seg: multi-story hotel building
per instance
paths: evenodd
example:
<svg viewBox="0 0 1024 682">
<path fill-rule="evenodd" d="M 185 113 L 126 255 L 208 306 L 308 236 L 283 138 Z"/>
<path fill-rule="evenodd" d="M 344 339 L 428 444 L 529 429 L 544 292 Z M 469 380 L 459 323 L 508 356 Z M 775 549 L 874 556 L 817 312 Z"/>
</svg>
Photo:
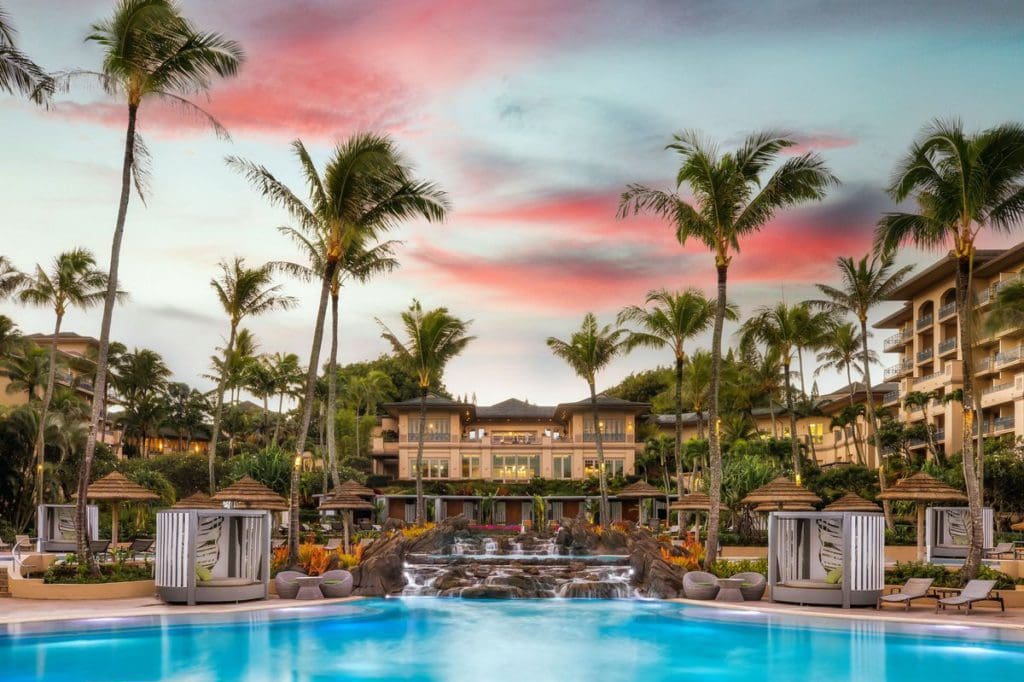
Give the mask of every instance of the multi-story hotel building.
<svg viewBox="0 0 1024 682">
<path fill-rule="evenodd" d="M 57 351 L 64 361 L 56 373 L 56 384 L 72 388 L 87 400 L 91 400 L 93 385 L 91 376 L 82 373 L 75 368 L 79 366 L 87 366 L 90 349 L 95 351 L 99 343 L 96 339 L 71 332 L 61 332 L 57 338 Z M 29 396 L 23 391 L 9 391 L 11 381 L 5 376 L 0 375 L 0 406 L 18 406 L 29 402 Z M 49 350 L 53 342 L 53 334 L 32 334 L 23 337 L 42 348 Z M 37 397 L 41 397 L 46 383 L 38 388 Z M 75 360 L 82 361 L 76 364 Z"/>
<path fill-rule="evenodd" d="M 955 261 L 945 257 L 917 274 L 892 293 L 890 300 L 904 302 L 899 310 L 875 324 L 875 328 L 897 330 L 883 341 L 884 351 L 896 354 L 896 361 L 884 371 L 886 380 L 898 383 L 898 388 L 885 396 L 884 404 L 898 410 L 900 419 L 907 423 L 926 423 L 933 429 L 936 446 L 949 453 L 960 451 L 962 441 L 963 407 L 957 400 L 942 400 L 963 385 L 963 369 L 955 295 Z M 1014 327 L 995 332 L 986 331 L 986 322 L 995 294 L 1008 283 L 1018 281 L 1024 268 L 1024 247 L 1023 243 L 1005 250 L 978 250 L 975 257 L 974 292 L 980 325 L 975 335 L 974 364 L 975 390 L 980 393 L 982 411 L 979 417 L 983 436 L 1024 435 L 1024 328 Z M 934 398 L 922 409 L 905 407 L 904 402 L 909 392 L 930 393 Z M 925 448 L 927 443 L 921 441 L 916 447 Z"/>
</svg>

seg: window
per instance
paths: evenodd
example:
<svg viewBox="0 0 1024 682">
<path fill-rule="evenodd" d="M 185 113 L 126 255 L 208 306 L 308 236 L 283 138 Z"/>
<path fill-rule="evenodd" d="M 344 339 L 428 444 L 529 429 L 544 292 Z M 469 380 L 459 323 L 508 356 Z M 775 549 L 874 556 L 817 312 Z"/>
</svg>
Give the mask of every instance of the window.
<svg viewBox="0 0 1024 682">
<path fill-rule="evenodd" d="M 813 423 L 808 425 L 808 432 L 810 437 L 815 444 L 822 444 L 824 441 L 824 425 L 820 423 Z"/>
<path fill-rule="evenodd" d="M 561 455 L 553 457 L 553 478 L 558 479 L 568 479 L 572 478 L 572 458 L 568 455 Z"/>
<path fill-rule="evenodd" d="M 493 478 L 504 481 L 527 480 L 539 476 L 539 456 L 533 455 L 495 455 L 493 459 Z"/>
<path fill-rule="evenodd" d="M 611 477 L 624 476 L 625 459 L 615 459 L 606 457 L 604 462 L 605 466 L 606 476 Z M 584 472 L 586 477 L 597 477 L 599 474 L 598 464 L 596 459 L 586 459 L 584 462 Z"/>
<path fill-rule="evenodd" d="M 442 418 L 428 418 L 425 423 L 424 440 L 430 442 L 450 442 L 450 419 L 446 417 Z M 415 417 L 410 417 L 409 422 L 409 431 L 408 442 L 417 441 L 419 432 L 419 419 Z"/>
<path fill-rule="evenodd" d="M 626 420 L 622 418 L 602 418 L 597 422 L 601 428 L 602 438 L 603 442 L 626 442 Z M 584 417 L 584 441 L 590 442 L 595 440 L 595 436 L 594 421 L 592 417 L 588 418 Z"/>
<path fill-rule="evenodd" d="M 469 479 L 480 478 L 480 456 L 462 456 L 462 478 Z"/>
<path fill-rule="evenodd" d="M 424 458 L 422 462 L 422 476 L 425 478 L 449 478 L 449 460 L 446 458 Z M 412 470 L 415 470 L 415 462 L 413 462 Z"/>
</svg>

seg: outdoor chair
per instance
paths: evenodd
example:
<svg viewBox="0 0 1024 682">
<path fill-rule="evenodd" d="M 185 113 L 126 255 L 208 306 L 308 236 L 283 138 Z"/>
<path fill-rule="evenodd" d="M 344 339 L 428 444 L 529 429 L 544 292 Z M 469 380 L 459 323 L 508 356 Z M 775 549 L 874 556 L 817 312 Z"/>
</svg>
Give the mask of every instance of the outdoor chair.
<svg viewBox="0 0 1024 682">
<path fill-rule="evenodd" d="M 275 550 L 285 545 L 287 541 L 285 538 L 275 538 L 271 540 L 271 549 Z"/>
<path fill-rule="evenodd" d="M 350 596 L 353 588 L 353 577 L 349 571 L 340 569 L 326 571 L 322 576 L 323 579 L 320 585 L 321 592 L 325 598 L 341 598 Z"/>
<path fill-rule="evenodd" d="M 32 543 L 31 539 L 29 535 L 15 535 L 14 548 L 23 551 L 31 548 Z"/>
<path fill-rule="evenodd" d="M 129 548 L 132 558 L 135 559 L 141 555 L 148 556 L 153 554 L 152 550 L 155 543 L 155 539 L 136 538 L 132 542 Z"/>
<path fill-rule="evenodd" d="M 730 577 L 744 580 L 739 589 L 743 597 L 744 601 L 760 601 L 763 597 L 766 590 L 767 582 L 765 576 L 760 573 L 754 572 L 741 572 Z"/>
<path fill-rule="evenodd" d="M 701 600 L 713 600 L 717 596 L 719 589 L 715 576 L 707 572 L 695 571 L 689 571 L 683 577 L 683 586 L 684 594 L 688 599 Z"/>
<path fill-rule="evenodd" d="M 332 528 L 331 524 L 325 523 L 321 523 L 319 524 L 321 529 L 324 533 L 329 533 L 333 532 L 333 528 Z"/>
<path fill-rule="evenodd" d="M 0 539 L 0 552 L 8 552 L 12 550 L 12 544 L 8 543 L 1 538 Z"/>
<path fill-rule="evenodd" d="M 985 558 L 997 558 L 1008 555 L 1012 558 L 1014 555 L 1014 544 L 1011 542 L 1004 542 L 985 550 L 984 553 Z"/>
<path fill-rule="evenodd" d="M 970 614 L 972 606 L 976 603 L 991 601 L 1000 604 L 1001 611 L 1005 612 L 1005 602 L 1001 596 L 992 594 L 997 581 L 991 580 L 970 580 L 959 595 L 940 599 L 936 602 L 936 614 L 940 609 L 945 610 L 950 606 L 956 606 L 958 610 L 962 606 L 967 606 L 966 613 Z"/>
<path fill-rule="evenodd" d="M 880 610 L 884 604 L 902 604 L 908 611 L 913 601 L 920 599 L 936 599 L 935 595 L 929 592 L 934 580 L 933 578 L 909 578 L 901 588 L 899 592 L 879 596 L 876 605 L 876 610 Z"/>
<path fill-rule="evenodd" d="M 361 519 L 358 523 L 358 530 L 363 531 L 371 531 L 375 529 L 371 521 L 367 519 Z"/>
<path fill-rule="evenodd" d="M 325 551 L 331 552 L 341 548 L 343 542 L 341 538 L 330 538 L 324 546 Z"/>
<path fill-rule="evenodd" d="M 284 599 L 295 599 L 300 587 L 295 578 L 306 577 L 306 574 L 298 571 L 282 571 L 277 574 L 274 579 L 277 593 L 279 598 Z"/>
<path fill-rule="evenodd" d="M 95 556 L 109 555 L 110 545 L 111 544 L 109 540 L 93 540 L 89 541 L 90 552 Z"/>
</svg>

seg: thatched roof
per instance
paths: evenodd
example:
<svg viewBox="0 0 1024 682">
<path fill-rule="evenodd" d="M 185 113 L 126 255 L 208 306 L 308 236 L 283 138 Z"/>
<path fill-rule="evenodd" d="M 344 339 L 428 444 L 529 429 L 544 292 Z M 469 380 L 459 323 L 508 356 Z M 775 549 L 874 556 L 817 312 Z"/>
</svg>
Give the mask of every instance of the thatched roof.
<svg viewBox="0 0 1024 682">
<path fill-rule="evenodd" d="M 356 510 L 375 510 L 376 508 L 374 504 L 355 495 L 342 493 L 324 499 L 318 507 L 322 510 L 341 510 L 345 511 Z"/>
<path fill-rule="evenodd" d="M 1011 530 L 1018 531 L 1024 531 L 1024 521 L 1020 521 L 1020 522 L 1015 523 L 1010 526 Z"/>
<path fill-rule="evenodd" d="M 847 493 L 830 504 L 824 507 L 824 511 L 874 512 L 878 512 L 882 510 L 877 504 L 866 499 L 854 493 Z"/>
<path fill-rule="evenodd" d="M 923 472 L 919 472 L 911 476 L 898 481 L 886 491 L 878 495 L 878 499 L 887 500 L 914 501 L 967 501 L 965 494 Z"/>
<path fill-rule="evenodd" d="M 159 496 L 150 490 L 131 481 L 120 473 L 115 471 L 90 484 L 87 490 L 87 499 L 94 500 L 123 501 L 151 501 L 158 500 Z"/>
<path fill-rule="evenodd" d="M 215 494 L 212 499 L 221 502 L 229 501 L 241 508 L 276 511 L 286 510 L 290 507 L 288 501 L 266 486 L 248 476 L 244 476 L 237 482 Z"/>
<path fill-rule="evenodd" d="M 769 483 L 753 491 L 744 498 L 741 503 L 747 505 L 774 504 L 776 509 L 781 509 L 780 505 L 793 504 L 803 504 L 812 505 L 820 503 L 821 499 L 812 492 L 802 487 L 785 477 L 779 477 Z"/>
<path fill-rule="evenodd" d="M 767 513 L 775 511 L 815 511 L 815 509 L 811 504 L 803 503 L 762 503 L 755 506 L 753 510 L 759 513 Z"/>
<path fill-rule="evenodd" d="M 197 492 L 180 500 L 174 504 L 172 508 L 177 509 L 212 509 L 223 508 L 223 505 L 209 496 L 202 492 Z"/>
<path fill-rule="evenodd" d="M 710 509 L 710 498 L 707 494 L 696 492 L 685 495 L 669 506 L 669 510 L 682 511 L 704 511 Z"/>
<path fill-rule="evenodd" d="M 358 496 L 356 497 L 371 498 L 377 495 L 375 491 L 351 479 L 338 486 L 328 493 L 328 497 L 332 497 L 344 494 Z"/>
<path fill-rule="evenodd" d="M 642 480 L 639 480 L 627 486 L 614 495 L 621 499 L 639 499 L 658 498 L 662 497 L 666 494 L 657 488 Z"/>
</svg>

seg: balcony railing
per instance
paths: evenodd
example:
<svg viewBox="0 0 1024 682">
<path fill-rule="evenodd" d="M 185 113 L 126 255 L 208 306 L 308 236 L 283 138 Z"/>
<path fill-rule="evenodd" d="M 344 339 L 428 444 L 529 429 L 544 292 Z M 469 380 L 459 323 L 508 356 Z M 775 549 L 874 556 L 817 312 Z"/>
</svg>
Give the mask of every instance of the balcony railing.
<svg viewBox="0 0 1024 682">
<path fill-rule="evenodd" d="M 1015 420 L 1013 416 L 1008 417 L 1003 417 L 992 420 L 987 426 L 985 430 L 986 433 L 990 433 L 998 431 L 1009 430 L 1013 429 L 1015 425 Z"/>
<path fill-rule="evenodd" d="M 918 352 L 916 355 L 917 362 L 921 363 L 930 359 L 934 356 L 934 349 L 930 347 Z"/>
<path fill-rule="evenodd" d="M 977 304 L 982 305 L 987 304 L 991 300 L 993 291 L 992 287 L 986 287 L 977 293 Z"/>
<path fill-rule="evenodd" d="M 944 376 L 944 372 L 935 372 L 930 374 L 914 378 L 913 381 L 913 385 L 917 385 L 940 377 Z"/>
<path fill-rule="evenodd" d="M 1013 388 L 1014 384 L 1013 382 L 1008 382 L 994 385 L 987 387 L 982 390 L 982 395 L 987 395 L 1001 391 Z"/>
<path fill-rule="evenodd" d="M 451 442 L 451 433 L 425 433 L 423 438 L 424 442 Z M 418 442 L 418 434 L 414 433 L 403 434 L 402 438 L 404 441 L 413 443 Z"/>
<path fill-rule="evenodd" d="M 541 442 L 540 438 L 534 434 L 515 434 L 513 435 L 498 435 L 489 437 L 491 445 L 535 445 Z"/>
<path fill-rule="evenodd" d="M 602 436 L 602 443 L 617 443 L 626 442 L 626 433 L 604 433 Z M 596 433 L 583 433 L 582 438 L 583 442 L 596 442 Z"/>
<path fill-rule="evenodd" d="M 1024 356 L 1024 346 L 1016 346 L 1018 347 L 998 353 L 995 357 L 995 365 L 998 366 L 1006 365 L 1021 360 L 1022 356 Z"/>
<path fill-rule="evenodd" d="M 940 321 L 945 319 L 956 313 L 957 309 L 956 302 L 952 302 L 941 306 L 938 310 L 938 318 Z"/>
<path fill-rule="evenodd" d="M 945 433 L 944 429 L 935 429 L 933 433 L 933 438 L 935 442 L 939 443 L 945 440 Z"/>
<path fill-rule="evenodd" d="M 938 347 L 940 355 L 946 353 L 956 349 L 957 347 L 957 337 L 951 337 L 940 342 Z"/>
<path fill-rule="evenodd" d="M 934 314 L 928 314 L 922 316 L 917 319 L 916 324 L 916 329 L 919 330 L 926 328 L 932 325 L 934 321 Z"/>
<path fill-rule="evenodd" d="M 912 364 L 909 360 L 905 360 L 896 365 L 885 369 L 884 374 L 885 378 L 889 379 L 912 370 Z"/>
<path fill-rule="evenodd" d="M 992 285 L 991 289 L 993 294 L 996 294 L 1003 289 L 1010 285 L 1021 281 L 1021 274 L 1015 274 Z"/>
<path fill-rule="evenodd" d="M 882 404 L 885 405 L 894 404 L 898 403 L 899 399 L 899 391 L 891 391 L 883 395 Z"/>
<path fill-rule="evenodd" d="M 886 338 L 883 344 L 885 349 L 898 347 L 911 338 L 912 334 L 907 330 L 901 330 L 901 331 Z"/>
<path fill-rule="evenodd" d="M 978 359 L 975 363 L 975 373 L 981 373 L 991 371 L 994 365 L 994 358 L 990 356 Z"/>
</svg>

